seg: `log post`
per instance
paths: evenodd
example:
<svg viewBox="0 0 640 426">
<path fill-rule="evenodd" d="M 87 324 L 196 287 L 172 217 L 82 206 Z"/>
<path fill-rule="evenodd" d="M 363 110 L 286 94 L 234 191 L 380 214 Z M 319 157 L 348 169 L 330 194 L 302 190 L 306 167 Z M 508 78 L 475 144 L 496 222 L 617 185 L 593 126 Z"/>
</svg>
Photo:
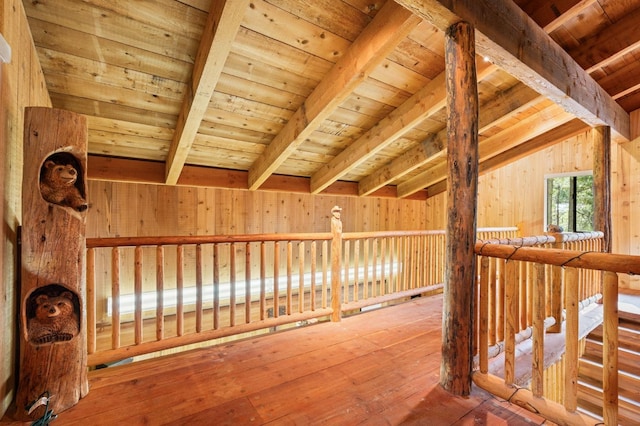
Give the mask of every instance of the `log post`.
<svg viewBox="0 0 640 426">
<path fill-rule="evenodd" d="M 602 231 L 604 234 L 602 252 L 611 252 L 612 243 L 611 228 L 611 162 L 611 129 L 607 126 L 599 126 L 591 129 L 590 133 L 593 144 L 593 150 L 594 154 L 593 167 L 594 195 L 594 227 L 596 231 Z"/>
<path fill-rule="evenodd" d="M 341 321 L 341 291 L 342 285 L 340 277 L 341 273 L 342 245 L 342 235 L 341 208 L 338 206 L 334 206 L 331 211 L 331 231 L 332 235 L 331 252 L 331 306 L 333 310 L 331 320 L 335 322 Z"/>
<path fill-rule="evenodd" d="M 476 262 L 475 255 L 478 163 L 478 99 L 475 60 L 475 40 L 473 27 L 464 21 L 451 26 L 445 33 L 445 56 L 447 96 L 447 115 L 448 147 L 447 151 L 448 173 L 448 213 L 446 235 L 447 240 L 446 251 L 443 317 L 442 358 L 440 372 L 440 384 L 447 390 L 456 395 L 469 395 L 471 388 L 474 298 L 476 275 Z"/>
<path fill-rule="evenodd" d="M 618 391 L 619 378 L 618 377 L 618 358 L 619 332 L 618 325 L 619 321 L 618 310 L 618 277 L 616 273 L 610 272 L 604 272 L 604 281 L 603 290 L 604 304 L 603 341 L 603 359 L 606 363 L 603 367 L 603 417 L 605 424 L 618 425 L 618 404 L 619 400 Z"/>
<path fill-rule="evenodd" d="M 71 112 L 49 108 L 33 107 L 25 110 L 22 209 L 22 263 L 20 321 L 20 355 L 19 378 L 14 417 L 21 420 L 41 419 L 47 410 L 56 413 L 73 406 L 88 393 L 87 370 L 85 248 L 86 182 L 86 158 L 87 126 L 85 117 Z"/>
</svg>

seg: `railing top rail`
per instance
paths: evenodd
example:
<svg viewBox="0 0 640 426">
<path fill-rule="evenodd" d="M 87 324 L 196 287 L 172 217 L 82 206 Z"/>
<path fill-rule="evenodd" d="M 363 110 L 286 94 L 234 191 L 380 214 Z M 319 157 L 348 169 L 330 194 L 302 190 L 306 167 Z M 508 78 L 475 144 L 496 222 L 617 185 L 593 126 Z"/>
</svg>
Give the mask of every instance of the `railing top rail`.
<svg viewBox="0 0 640 426">
<path fill-rule="evenodd" d="M 437 235 L 445 235 L 445 230 L 413 230 L 411 231 L 388 231 L 366 232 L 345 232 L 341 235 L 343 240 L 352 240 L 372 238 L 386 238 L 393 237 L 414 236 Z"/>
<path fill-rule="evenodd" d="M 511 260 L 516 260 L 548 264 L 557 266 L 599 270 L 631 274 L 640 274 L 640 256 L 634 255 L 614 254 L 598 252 L 532 247 L 494 244 L 487 244 L 483 242 L 477 242 L 475 246 L 475 253 L 482 256 L 496 257 Z"/>
<path fill-rule="evenodd" d="M 322 233 L 282 233 L 260 234 L 214 235 L 182 236 L 166 236 L 120 237 L 86 238 L 86 248 L 130 247 L 141 246 L 176 245 L 187 245 L 244 242 L 292 241 L 331 240 L 333 235 L 329 232 Z M 410 236 L 445 235 L 445 230 L 409 230 L 407 231 L 386 231 L 364 232 L 344 232 L 341 237 L 345 240 L 351 240 L 371 238 L 380 238 Z M 510 232 L 517 231 L 517 227 L 504 227 L 500 228 L 478 228 L 477 232 Z"/>
<path fill-rule="evenodd" d="M 524 237 L 511 238 L 495 239 L 479 240 L 477 241 L 483 244 L 492 244 L 516 246 L 535 246 L 550 243 L 555 243 L 579 241 L 598 239 L 602 239 L 604 236 L 603 232 L 597 231 L 591 232 L 567 233 L 554 233 L 545 235 Z"/>
<path fill-rule="evenodd" d="M 332 235 L 329 231 L 325 233 L 288 233 L 227 235 L 175 236 L 145 237 L 120 237 L 98 238 L 86 238 L 86 248 L 122 247 L 170 245 L 189 245 L 223 243 L 286 241 L 332 240 Z"/>
</svg>

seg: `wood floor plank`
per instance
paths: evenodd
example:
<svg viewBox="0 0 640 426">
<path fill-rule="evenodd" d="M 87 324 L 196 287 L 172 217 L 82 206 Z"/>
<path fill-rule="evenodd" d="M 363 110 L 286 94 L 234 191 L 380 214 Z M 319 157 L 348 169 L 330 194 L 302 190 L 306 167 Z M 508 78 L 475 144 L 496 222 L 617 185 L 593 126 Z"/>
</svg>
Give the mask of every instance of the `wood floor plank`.
<svg viewBox="0 0 640 426">
<path fill-rule="evenodd" d="M 477 388 L 469 398 L 454 397 L 442 389 L 439 383 L 442 296 L 414 299 L 404 304 L 347 317 L 337 323 L 322 323 L 166 356 L 89 372 L 90 393 L 75 406 L 59 414 L 57 423 L 67 425 L 183 425 L 187 424 L 250 425 L 444 425 L 543 424 L 538 417 L 510 404 L 503 404 Z M 15 424 L 3 418 L 1 426 Z"/>
</svg>

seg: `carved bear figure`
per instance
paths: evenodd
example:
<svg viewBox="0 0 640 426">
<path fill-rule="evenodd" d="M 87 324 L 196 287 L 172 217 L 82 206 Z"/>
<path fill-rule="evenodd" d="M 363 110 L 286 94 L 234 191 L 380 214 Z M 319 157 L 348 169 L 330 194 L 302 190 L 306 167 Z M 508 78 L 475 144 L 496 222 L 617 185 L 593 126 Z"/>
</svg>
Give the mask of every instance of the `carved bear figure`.
<svg viewBox="0 0 640 426">
<path fill-rule="evenodd" d="M 75 185 L 78 177 L 78 172 L 71 164 L 57 164 L 53 161 L 49 160 L 44 163 L 43 172 L 41 176 L 40 187 L 41 194 L 45 200 L 52 203 L 70 207 L 80 212 L 87 210 L 88 205 L 78 189 Z"/>
<path fill-rule="evenodd" d="M 28 331 L 29 339 L 32 343 L 39 344 L 70 340 L 78 334 L 78 316 L 74 308 L 72 292 L 64 291 L 58 296 L 52 297 L 43 294 L 36 297 L 35 316 L 28 321 Z"/>
</svg>

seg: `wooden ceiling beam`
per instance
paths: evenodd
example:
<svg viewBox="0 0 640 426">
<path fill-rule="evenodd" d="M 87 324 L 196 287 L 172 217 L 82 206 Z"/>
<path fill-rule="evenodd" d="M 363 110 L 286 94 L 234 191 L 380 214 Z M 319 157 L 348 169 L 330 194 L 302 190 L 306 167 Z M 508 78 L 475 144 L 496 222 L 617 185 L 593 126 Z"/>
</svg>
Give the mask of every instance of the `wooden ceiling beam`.
<svg viewBox="0 0 640 426">
<path fill-rule="evenodd" d="M 191 82 L 182 105 L 171 145 L 168 154 L 165 167 L 165 182 L 171 185 L 176 184 L 184 166 L 199 128 L 212 96 L 228 55 L 241 23 L 246 10 L 249 5 L 249 0 L 227 0 L 225 1 L 212 1 L 207 21 L 202 37 L 194 64 Z"/>
<path fill-rule="evenodd" d="M 437 133 L 429 137 L 422 142 L 360 181 L 359 186 L 360 195 L 367 195 L 381 187 L 431 162 L 441 160 L 446 156 L 447 132 L 445 127 Z M 537 93 L 520 82 L 495 98 L 480 107 L 480 133 L 492 126 L 498 125 L 503 121 L 509 120 L 525 108 L 542 101 L 542 97 Z M 487 64 L 477 64 L 479 81 L 486 77 Z"/>
<path fill-rule="evenodd" d="M 543 134 L 480 163 L 479 170 L 480 175 L 487 173 L 526 157 L 532 154 L 587 131 L 591 127 L 575 117 L 574 119 Z M 442 192 L 446 191 L 446 182 L 444 179 L 427 187 L 427 192 L 429 197 L 436 195 Z"/>
<path fill-rule="evenodd" d="M 311 177 L 311 193 L 318 193 L 344 175 L 358 166 L 403 135 L 428 117 L 445 107 L 446 90 L 443 72 L 366 132 Z"/>
<path fill-rule="evenodd" d="M 443 31 L 451 25 L 462 20 L 471 23 L 476 30 L 476 50 L 478 54 L 487 57 L 494 63 L 538 92 L 560 105 L 567 111 L 593 126 L 606 125 L 621 137 L 628 140 L 630 136 L 629 121 L 629 114 L 608 95 L 585 70 L 581 68 L 571 56 L 553 41 L 539 26 L 511 1 L 504 0 L 394 0 Z"/>
<path fill-rule="evenodd" d="M 486 161 L 513 148 L 535 137 L 550 131 L 574 118 L 571 114 L 563 110 L 560 106 L 554 104 L 500 132 L 479 142 L 480 162 Z M 442 160 L 425 171 L 398 185 L 398 197 L 408 196 L 440 181 L 446 179 L 446 163 Z"/>
<path fill-rule="evenodd" d="M 250 190 L 257 190 L 297 148 L 353 91 L 393 50 L 421 21 L 417 16 L 393 2 L 387 2 L 317 86 L 305 101 L 289 120 L 282 130 L 270 143 L 260 157 L 249 169 L 248 184 Z"/>
<path fill-rule="evenodd" d="M 640 7 L 614 24 L 604 29 L 595 36 L 581 42 L 578 47 L 569 51 L 569 53 L 575 60 L 580 65 L 589 73 L 597 69 L 604 67 L 630 53 L 640 49 L 640 11 Z"/>
<path fill-rule="evenodd" d="M 111 157 L 89 154 L 88 159 L 87 176 L 89 180 L 164 185 L 164 162 Z M 181 186 L 215 188 L 241 190 L 247 190 L 247 175 L 246 171 L 197 166 L 186 164 L 176 185 Z M 263 191 L 310 194 L 310 178 L 280 175 L 273 174 L 267 179 L 259 190 Z M 357 183 L 351 182 L 338 181 L 326 188 L 320 195 L 343 196 L 359 197 Z M 386 198 L 397 198 L 396 186 L 384 186 L 370 195 L 371 197 Z M 407 198 L 414 200 L 426 200 L 426 191 L 420 191 Z"/>
</svg>

